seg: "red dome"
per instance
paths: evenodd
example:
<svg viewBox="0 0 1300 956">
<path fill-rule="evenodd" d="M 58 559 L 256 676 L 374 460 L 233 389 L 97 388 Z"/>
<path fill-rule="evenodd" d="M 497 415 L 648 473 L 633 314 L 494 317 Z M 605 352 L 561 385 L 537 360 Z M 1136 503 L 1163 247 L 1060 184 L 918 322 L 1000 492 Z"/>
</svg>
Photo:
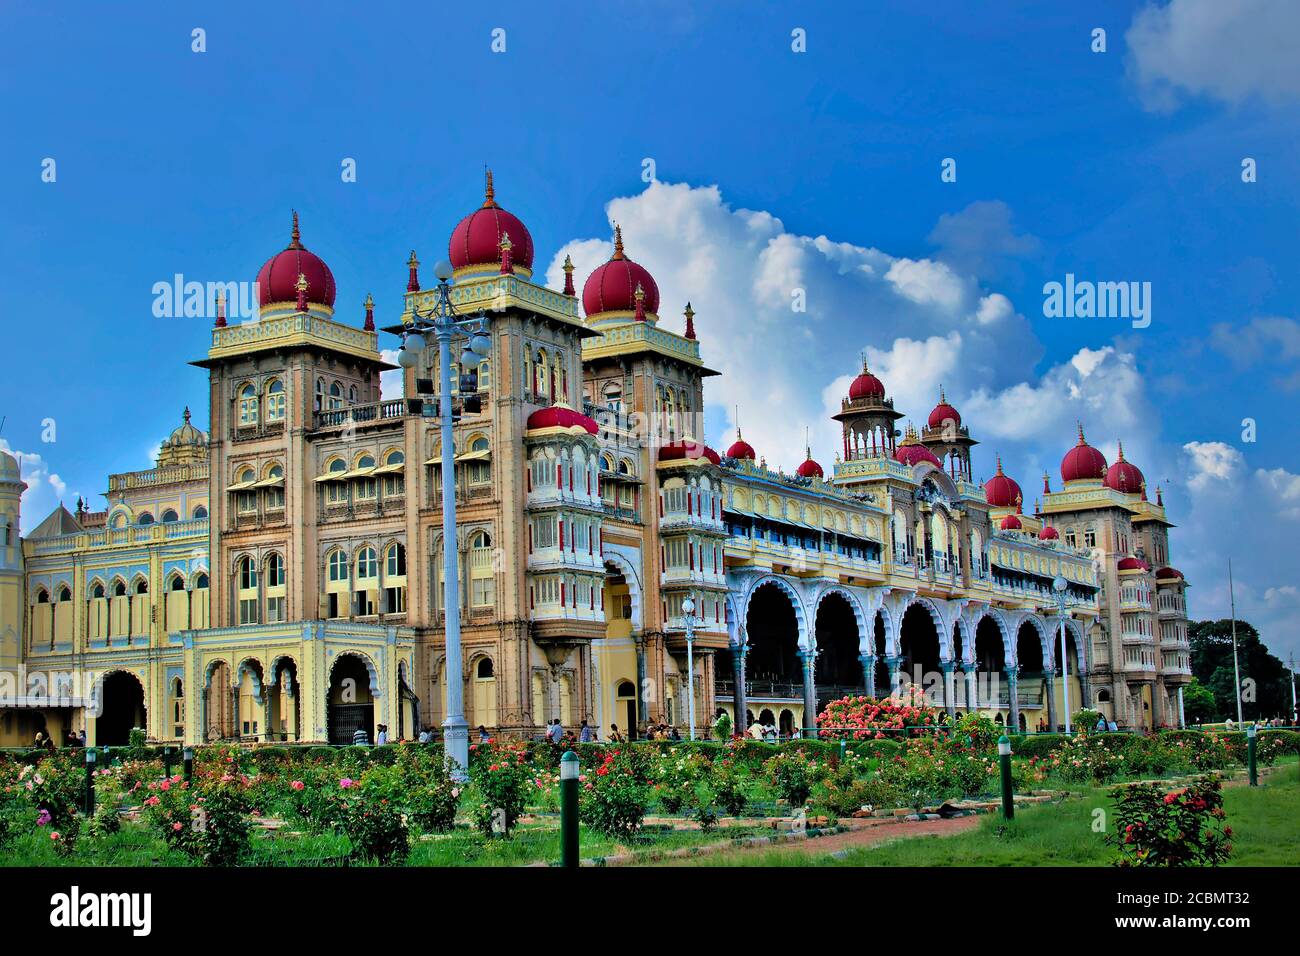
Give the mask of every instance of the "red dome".
<svg viewBox="0 0 1300 956">
<path fill-rule="evenodd" d="M 1078 480 L 1103 479 L 1107 473 L 1107 463 L 1103 454 L 1086 443 L 1081 425 L 1080 425 L 1078 442 L 1075 447 L 1069 450 L 1063 458 L 1060 466 L 1063 481 L 1068 482 Z"/>
<path fill-rule="evenodd" d="M 1040 531 L 1038 537 L 1042 540 L 1055 540 L 1059 539 L 1059 534 L 1055 528 L 1049 525 L 1045 525 Z"/>
<path fill-rule="evenodd" d="M 870 373 L 864 360 L 862 372 L 850 383 L 848 395 L 850 400 L 858 400 L 873 396 L 883 398 L 885 394 L 885 386 L 877 377 Z"/>
<path fill-rule="evenodd" d="M 958 411 L 950 404 L 946 402 L 946 398 L 941 387 L 941 394 L 940 401 L 931 412 L 928 419 L 928 428 L 936 429 L 951 421 L 955 427 L 961 425 L 961 417 Z"/>
<path fill-rule="evenodd" d="M 649 271 L 625 256 L 620 227 L 616 227 L 615 250 L 611 259 L 594 270 L 584 283 L 583 302 L 585 313 L 590 316 L 608 312 L 633 312 L 637 309 L 635 295 L 639 284 L 644 294 L 643 307 L 646 314 L 657 314 L 660 299 L 657 285 Z"/>
<path fill-rule="evenodd" d="M 999 456 L 997 460 L 997 471 L 994 477 L 984 484 L 984 489 L 987 503 L 992 506 L 1000 508 L 1013 506 L 1023 499 L 1020 487 L 1014 480 L 1004 474 Z"/>
<path fill-rule="evenodd" d="M 1182 578 L 1183 576 L 1182 572 L 1172 567 L 1161 567 L 1155 574 L 1156 578 L 1160 580 L 1168 580 Z"/>
<path fill-rule="evenodd" d="M 740 438 L 738 433 L 737 440 L 727 449 L 726 456 L 734 459 L 754 461 L 756 457 L 756 453 L 752 446 Z"/>
<path fill-rule="evenodd" d="M 295 210 L 290 244 L 282 251 L 269 259 L 260 269 L 257 277 L 259 305 L 264 306 L 274 303 L 297 303 L 298 294 L 296 286 L 300 275 L 305 277 L 307 284 L 307 302 L 332 307 L 335 301 L 336 289 L 333 275 L 326 263 L 301 245 L 297 214 Z"/>
<path fill-rule="evenodd" d="M 530 430 L 556 427 L 565 428 L 581 427 L 594 436 L 598 431 L 598 425 L 594 420 L 562 403 L 558 403 L 532 413 L 527 420 L 526 428 Z"/>
<path fill-rule="evenodd" d="M 814 460 L 809 457 L 796 468 L 796 474 L 801 477 L 808 478 L 824 478 L 824 473 L 822 467 Z"/>
<path fill-rule="evenodd" d="M 1145 481 L 1144 477 L 1140 469 L 1125 459 L 1121 442 L 1119 444 L 1117 461 L 1107 470 L 1104 484 L 1111 489 L 1131 494 L 1136 494 L 1142 491 Z"/>
<path fill-rule="evenodd" d="M 659 450 L 658 461 L 668 461 L 689 459 L 706 458 L 715 465 L 721 464 L 721 458 L 715 451 L 702 443 L 691 441 L 677 441 L 664 446 Z"/>
<path fill-rule="evenodd" d="M 1020 530 L 1023 526 L 1017 514 L 1011 514 L 1002 519 L 1000 526 L 1002 530 Z"/>
<path fill-rule="evenodd" d="M 1133 557 L 1125 557 L 1118 562 L 1117 567 L 1120 571 L 1138 570 L 1149 571 L 1151 568 L 1150 564 L 1143 560 Z"/>
<path fill-rule="evenodd" d="M 453 231 L 449 244 L 449 257 L 454 270 L 483 265 L 499 265 L 501 261 L 501 239 L 508 234 L 511 244 L 511 260 L 513 265 L 531 270 L 534 257 L 533 241 L 529 231 L 520 219 L 502 208 L 495 201 L 491 171 L 487 175 L 486 196 L 483 205 L 460 221 Z"/>
<path fill-rule="evenodd" d="M 896 460 L 909 466 L 914 466 L 922 462 L 928 462 L 942 469 L 941 463 L 933 453 L 924 445 L 918 444 L 902 444 L 896 450 L 894 456 Z"/>
</svg>

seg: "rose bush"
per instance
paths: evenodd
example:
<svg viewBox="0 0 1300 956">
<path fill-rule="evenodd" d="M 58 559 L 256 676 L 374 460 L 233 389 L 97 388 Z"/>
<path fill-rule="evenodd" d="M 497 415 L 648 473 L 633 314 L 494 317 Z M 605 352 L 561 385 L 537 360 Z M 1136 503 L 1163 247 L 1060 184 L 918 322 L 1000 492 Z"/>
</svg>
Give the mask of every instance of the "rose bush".
<svg viewBox="0 0 1300 956">
<path fill-rule="evenodd" d="M 579 812 L 581 821 L 594 829 L 611 837 L 625 839 L 638 836 L 650 797 L 650 788 L 640 777 L 631 754 L 624 750 L 616 749 L 608 752 L 601 764 L 580 778 L 580 792 Z"/>
<path fill-rule="evenodd" d="M 947 717 L 943 710 L 929 704 L 922 692 L 910 690 L 899 696 L 878 699 L 863 696 L 847 697 L 829 702 L 817 718 L 820 736 L 824 738 L 884 739 L 923 735 L 933 732 L 947 721 Z"/>
<path fill-rule="evenodd" d="M 1214 777 L 1204 777 L 1183 788 L 1167 791 L 1155 784 L 1141 783 L 1119 786 L 1113 790 L 1115 830 L 1106 840 L 1117 849 L 1116 865 L 1128 867 L 1216 866 L 1225 861 L 1231 853 L 1231 827 L 1223 825 L 1221 781 Z"/>
</svg>

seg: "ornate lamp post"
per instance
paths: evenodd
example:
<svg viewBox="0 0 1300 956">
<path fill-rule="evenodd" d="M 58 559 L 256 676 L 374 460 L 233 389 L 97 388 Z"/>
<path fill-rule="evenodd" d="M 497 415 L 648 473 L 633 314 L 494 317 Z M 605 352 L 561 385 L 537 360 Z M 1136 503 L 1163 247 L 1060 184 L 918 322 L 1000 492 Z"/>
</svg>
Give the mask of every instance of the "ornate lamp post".
<svg viewBox="0 0 1300 956">
<path fill-rule="evenodd" d="M 413 305 L 411 319 L 402 334 L 403 342 L 398 358 L 398 364 L 405 368 L 415 367 L 430 335 L 437 341 L 440 374 L 439 401 L 436 412 L 430 402 L 424 406 L 424 417 L 439 417 L 441 426 L 441 443 L 445 640 L 447 668 L 444 744 L 452 775 L 459 780 L 467 779 L 468 755 L 468 725 L 464 714 L 463 685 L 460 676 L 462 659 L 458 578 L 452 396 L 451 349 L 455 337 L 469 337 L 461 357 L 461 370 L 478 367 L 491 351 L 491 340 L 487 334 L 488 320 L 482 312 L 474 318 L 461 318 L 454 309 L 450 297 L 451 265 L 444 261 L 436 266 L 435 273 L 439 281 L 435 303 L 430 311 L 422 314 Z"/>
<path fill-rule="evenodd" d="M 693 660 L 693 652 L 694 630 L 699 621 L 694 615 L 696 606 L 692 597 L 688 596 L 682 600 L 682 622 L 684 627 L 687 646 L 688 674 L 688 703 L 689 739 L 693 742 L 696 738 L 696 725 Z"/>
<path fill-rule="evenodd" d="M 1065 594 L 1068 584 L 1064 577 L 1057 576 L 1052 583 L 1057 597 L 1059 616 L 1059 638 L 1062 667 L 1062 678 L 1065 732 L 1068 736 L 1071 732 L 1070 707 L 1068 677 L 1069 677 L 1066 644 L 1066 611 Z"/>
</svg>

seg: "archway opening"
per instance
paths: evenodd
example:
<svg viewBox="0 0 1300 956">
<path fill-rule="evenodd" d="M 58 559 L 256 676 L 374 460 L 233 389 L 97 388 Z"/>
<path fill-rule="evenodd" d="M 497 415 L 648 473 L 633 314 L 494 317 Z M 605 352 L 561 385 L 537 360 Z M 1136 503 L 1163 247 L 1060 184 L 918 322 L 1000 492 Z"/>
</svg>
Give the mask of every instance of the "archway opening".
<svg viewBox="0 0 1300 956">
<path fill-rule="evenodd" d="M 96 722 L 96 741 L 98 745 L 123 746 L 130 742 L 130 731 L 134 728 L 147 728 L 143 688 L 136 677 L 128 672 L 119 671 L 106 675 L 101 686 L 101 711 Z"/>
<path fill-rule="evenodd" d="M 942 703 L 942 675 L 940 669 L 940 639 L 934 620 L 928 609 L 920 604 L 912 604 L 904 614 L 900 634 L 900 650 L 903 660 L 903 679 L 914 684 L 914 690 L 924 691 L 929 686 L 931 703 Z"/>
<path fill-rule="evenodd" d="M 991 617 L 986 616 L 978 622 L 975 636 L 976 706 L 994 709 L 1009 707 L 1008 691 L 1003 685 L 1002 675 L 1005 671 L 1005 647 L 1000 628 Z"/>
<path fill-rule="evenodd" d="M 374 704 L 370 688 L 370 676 L 365 662 L 354 654 L 344 654 L 337 658 L 331 671 L 330 684 L 327 700 L 328 722 L 328 739 L 331 744 L 352 744 L 358 730 L 364 731 L 368 742 L 373 743 L 375 739 L 374 718 Z"/>
<path fill-rule="evenodd" d="M 746 665 L 747 674 L 754 696 L 801 701 L 803 681 L 798 653 L 798 621 L 790 598 L 777 584 L 769 582 L 758 587 L 752 595 L 746 615 L 749 648 Z"/>
<path fill-rule="evenodd" d="M 298 684 L 296 663 L 291 659 L 285 659 L 278 664 L 273 678 L 274 684 L 266 690 L 270 695 L 271 706 L 268 730 L 272 738 L 282 741 L 297 740 L 301 739 L 301 703 L 300 688 Z"/>
<path fill-rule="evenodd" d="M 874 679 L 874 696 L 879 699 L 887 696 L 891 693 L 889 670 L 885 660 L 888 652 L 885 617 L 884 610 L 877 612 L 874 619 L 872 644 L 875 658 Z"/>
<path fill-rule="evenodd" d="M 849 601 L 841 594 L 833 592 L 823 597 L 816 611 L 815 634 L 818 653 L 815 666 L 815 684 L 819 711 L 828 702 L 845 696 L 863 693 L 863 673 L 859 653 L 860 644 L 857 621 Z"/>
<path fill-rule="evenodd" d="M 1016 659 L 1019 666 L 1017 689 L 1022 729 L 1028 730 L 1027 710 L 1034 711 L 1034 730 L 1048 730 L 1042 642 L 1039 633 L 1033 625 L 1026 621 L 1018 628 L 1016 640 Z"/>
<path fill-rule="evenodd" d="M 619 729 L 629 740 L 635 736 L 637 725 L 637 701 L 635 684 L 629 680 L 622 680 L 617 686 L 616 690 L 617 704 L 618 708 L 616 712 L 621 717 L 622 725 Z"/>
</svg>

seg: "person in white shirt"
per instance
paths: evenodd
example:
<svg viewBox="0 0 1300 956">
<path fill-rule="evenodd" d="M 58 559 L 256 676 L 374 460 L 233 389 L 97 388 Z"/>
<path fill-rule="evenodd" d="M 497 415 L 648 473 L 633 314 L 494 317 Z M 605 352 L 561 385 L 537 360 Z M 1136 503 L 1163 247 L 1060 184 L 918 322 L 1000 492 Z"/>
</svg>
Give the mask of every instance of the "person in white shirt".
<svg viewBox="0 0 1300 956">
<path fill-rule="evenodd" d="M 379 725 L 376 740 L 376 746 L 385 746 L 388 742 L 388 734 L 386 725 Z"/>
</svg>

